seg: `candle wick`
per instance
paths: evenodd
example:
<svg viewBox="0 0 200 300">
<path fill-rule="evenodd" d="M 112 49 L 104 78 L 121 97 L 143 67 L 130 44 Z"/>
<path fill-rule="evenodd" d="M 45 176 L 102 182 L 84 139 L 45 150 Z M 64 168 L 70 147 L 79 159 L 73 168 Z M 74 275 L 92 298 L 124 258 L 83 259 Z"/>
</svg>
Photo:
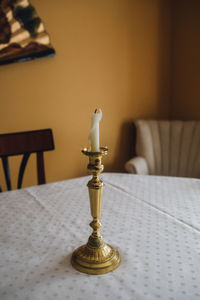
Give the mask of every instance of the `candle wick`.
<svg viewBox="0 0 200 300">
<path fill-rule="evenodd" d="M 97 109 L 96 108 L 94 112 L 95 114 L 99 113 L 99 110 Z"/>
</svg>

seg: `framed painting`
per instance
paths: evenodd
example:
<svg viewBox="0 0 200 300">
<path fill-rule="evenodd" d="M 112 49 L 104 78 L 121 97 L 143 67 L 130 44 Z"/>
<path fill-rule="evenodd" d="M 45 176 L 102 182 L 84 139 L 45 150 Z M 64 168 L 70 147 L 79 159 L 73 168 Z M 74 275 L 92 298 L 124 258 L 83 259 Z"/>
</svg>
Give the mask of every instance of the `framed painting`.
<svg viewBox="0 0 200 300">
<path fill-rule="evenodd" d="M 43 57 L 46 56 L 51 56 L 55 54 L 55 51 L 50 42 L 49 36 L 45 29 L 44 25 L 42 21 L 38 15 L 35 9 L 28 0 L 0 0 L 0 65 Z"/>
</svg>

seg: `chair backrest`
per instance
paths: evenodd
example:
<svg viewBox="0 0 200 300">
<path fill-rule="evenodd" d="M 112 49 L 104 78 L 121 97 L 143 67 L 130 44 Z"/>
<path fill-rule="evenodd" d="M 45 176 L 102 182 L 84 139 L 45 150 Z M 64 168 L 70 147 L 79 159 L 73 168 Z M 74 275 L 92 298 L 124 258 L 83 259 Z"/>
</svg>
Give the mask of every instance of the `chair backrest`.
<svg viewBox="0 0 200 300">
<path fill-rule="evenodd" d="M 135 122 L 137 135 L 136 150 L 138 156 L 142 156 L 146 158 L 150 173 L 154 175 L 179 176 L 184 177 L 191 177 L 200 178 L 200 121 L 168 121 L 146 120 L 137 120 Z"/>
<path fill-rule="evenodd" d="M 3 168 L 6 181 L 7 189 L 10 190 L 12 189 L 8 159 L 9 156 L 19 155 L 23 155 L 19 171 L 18 178 L 17 188 L 20 189 L 22 184 L 23 177 L 26 165 L 31 153 L 36 153 L 37 159 L 37 174 L 38 184 L 43 184 L 46 182 L 45 178 L 44 161 L 43 152 L 46 151 L 53 150 L 54 148 L 53 134 L 51 129 L 44 129 L 42 130 L 38 130 L 22 132 L 11 133 L 5 134 L 0 134 L 0 156 L 2 160 Z"/>
</svg>

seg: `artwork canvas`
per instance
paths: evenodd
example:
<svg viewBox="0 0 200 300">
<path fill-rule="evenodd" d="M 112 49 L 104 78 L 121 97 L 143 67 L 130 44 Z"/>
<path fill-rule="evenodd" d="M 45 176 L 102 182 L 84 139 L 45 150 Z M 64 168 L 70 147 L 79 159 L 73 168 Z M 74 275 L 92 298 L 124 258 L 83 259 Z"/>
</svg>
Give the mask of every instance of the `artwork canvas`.
<svg viewBox="0 0 200 300">
<path fill-rule="evenodd" d="M 45 29 L 42 21 L 37 14 L 35 9 L 28 0 L 0 0 L 0 65 L 14 62 L 28 60 L 48 56 L 54 55 L 55 51 L 50 42 L 50 38 Z"/>
</svg>

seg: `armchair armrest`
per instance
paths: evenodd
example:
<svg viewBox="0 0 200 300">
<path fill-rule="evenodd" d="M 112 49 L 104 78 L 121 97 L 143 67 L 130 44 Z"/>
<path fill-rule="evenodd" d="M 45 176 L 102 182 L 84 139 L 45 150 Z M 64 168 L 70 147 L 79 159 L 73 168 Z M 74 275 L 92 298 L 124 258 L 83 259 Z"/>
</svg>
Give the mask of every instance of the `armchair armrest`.
<svg viewBox="0 0 200 300">
<path fill-rule="evenodd" d="M 126 161 L 125 168 L 128 173 L 129 173 L 145 175 L 149 175 L 149 171 L 147 163 L 145 158 L 141 157 L 138 156 L 131 159 L 127 162 Z"/>
</svg>

